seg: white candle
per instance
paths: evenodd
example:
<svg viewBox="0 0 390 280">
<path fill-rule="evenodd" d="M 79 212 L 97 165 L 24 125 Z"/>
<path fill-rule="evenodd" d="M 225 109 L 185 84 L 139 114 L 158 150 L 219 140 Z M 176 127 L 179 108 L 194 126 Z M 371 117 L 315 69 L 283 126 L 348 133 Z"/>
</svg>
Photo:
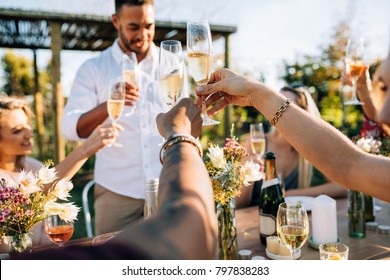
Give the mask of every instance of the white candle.
<svg viewBox="0 0 390 280">
<path fill-rule="evenodd" d="M 268 236 L 266 239 L 267 248 L 269 252 L 276 255 L 279 254 L 279 238 L 276 236 Z"/>
<path fill-rule="evenodd" d="M 337 223 L 336 202 L 335 200 L 326 195 L 320 195 L 314 199 L 312 206 L 312 231 L 313 241 L 318 244 L 327 243 L 333 243 L 337 242 Z"/>
</svg>

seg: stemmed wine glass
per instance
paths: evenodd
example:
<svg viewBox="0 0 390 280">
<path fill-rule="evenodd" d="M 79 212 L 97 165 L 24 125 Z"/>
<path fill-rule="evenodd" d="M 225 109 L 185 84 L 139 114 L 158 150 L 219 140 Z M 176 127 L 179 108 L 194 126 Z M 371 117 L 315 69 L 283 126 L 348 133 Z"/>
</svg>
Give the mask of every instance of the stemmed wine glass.
<svg viewBox="0 0 390 280">
<path fill-rule="evenodd" d="M 74 230 L 74 226 L 72 221 L 67 221 L 62 219 L 57 215 L 52 215 L 54 216 L 47 217 L 44 221 L 44 225 L 46 234 L 47 234 L 50 241 L 54 243 L 59 245 L 59 247 L 63 247 L 64 244 L 70 239 L 73 234 Z"/>
<path fill-rule="evenodd" d="M 160 46 L 159 63 L 158 73 L 159 79 L 159 89 L 162 96 L 164 102 L 171 108 L 175 105 L 182 95 L 183 91 L 184 77 L 184 63 L 183 59 L 181 42 L 174 40 L 166 40 L 161 42 Z"/>
<path fill-rule="evenodd" d="M 308 218 L 307 213 L 303 204 L 299 202 L 285 202 L 280 204 L 278 209 L 277 216 L 277 233 L 280 240 L 286 247 L 290 249 L 291 253 L 291 258 L 292 260 L 297 249 L 301 248 L 306 241 L 308 237 L 309 231 L 309 222 Z"/>
<path fill-rule="evenodd" d="M 131 54 L 123 54 L 121 68 L 122 66 L 122 76 L 125 82 L 134 86 L 138 86 L 139 82 L 139 73 L 138 62 L 136 56 L 134 52 L 129 53 Z M 135 105 L 131 107 L 129 111 L 125 113 L 125 116 L 129 116 L 134 114 L 137 110 L 136 105 Z"/>
<path fill-rule="evenodd" d="M 175 105 L 182 95 L 183 94 L 184 76 L 184 65 L 181 42 L 176 40 L 166 40 L 161 42 L 160 46 L 159 63 L 158 71 L 159 85 L 159 90 L 162 96 L 163 101 L 171 108 Z"/>
<path fill-rule="evenodd" d="M 255 154 L 258 160 L 261 160 L 265 152 L 266 144 L 264 131 L 262 123 L 253 123 L 255 124 L 250 124 L 250 140 L 252 152 Z"/>
<path fill-rule="evenodd" d="M 210 78 L 212 65 L 212 41 L 210 28 L 209 24 L 207 20 L 193 20 L 187 22 L 187 41 L 188 57 L 189 71 L 194 80 L 195 80 L 196 84 L 202 86 L 207 84 Z M 209 117 L 206 112 L 206 106 L 205 101 L 203 96 L 202 99 L 202 112 L 203 126 L 219 124 L 219 121 L 214 120 Z"/>
<path fill-rule="evenodd" d="M 109 116 L 114 124 L 117 122 L 121 116 L 123 111 L 125 100 L 125 85 L 124 81 L 121 76 L 120 78 L 112 79 L 111 79 L 109 83 L 108 93 L 107 108 Z M 108 145 L 106 146 L 108 147 L 122 147 L 123 145 L 119 143 L 114 142 Z"/>
<path fill-rule="evenodd" d="M 352 83 L 352 98 L 344 103 L 344 105 L 361 105 L 365 104 L 357 99 L 356 84 L 359 77 L 364 70 L 364 42 L 362 38 L 360 40 L 356 41 L 349 39 L 348 40 L 346 51 L 346 71 L 350 74 Z"/>
</svg>

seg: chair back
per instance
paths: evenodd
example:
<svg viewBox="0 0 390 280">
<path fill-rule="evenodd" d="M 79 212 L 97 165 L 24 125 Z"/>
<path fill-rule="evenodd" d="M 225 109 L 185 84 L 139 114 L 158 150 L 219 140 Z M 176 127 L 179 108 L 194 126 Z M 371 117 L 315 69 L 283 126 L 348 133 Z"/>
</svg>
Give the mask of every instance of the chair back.
<svg viewBox="0 0 390 280">
<path fill-rule="evenodd" d="M 92 178 L 84 187 L 82 193 L 82 201 L 84 216 L 87 234 L 88 237 L 92 237 L 94 236 L 92 223 L 90 207 L 89 208 L 88 194 L 90 189 L 95 185 L 95 182 Z"/>
</svg>

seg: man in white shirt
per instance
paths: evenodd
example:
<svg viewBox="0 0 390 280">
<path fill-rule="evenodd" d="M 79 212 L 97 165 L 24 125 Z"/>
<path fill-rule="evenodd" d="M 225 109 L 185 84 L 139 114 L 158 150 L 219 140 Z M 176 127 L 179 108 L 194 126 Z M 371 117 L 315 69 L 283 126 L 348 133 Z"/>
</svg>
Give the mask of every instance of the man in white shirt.
<svg viewBox="0 0 390 280">
<path fill-rule="evenodd" d="M 155 120 L 158 113 L 167 110 L 157 89 L 156 79 L 158 64 L 158 49 L 153 42 L 155 30 L 154 7 L 153 0 L 115 0 L 116 13 L 112 15 L 113 23 L 118 32 L 118 37 L 114 44 L 98 56 L 87 61 L 80 67 L 76 76 L 62 120 L 62 133 L 67 139 L 78 140 L 88 137 L 95 128 L 102 123 L 109 122 L 106 102 L 108 95 L 108 87 L 110 79 L 121 76 L 121 61 L 124 53 L 134 52 L 137 57 L 140 75 L 139 87 L 130 84 L 126 84 L 126 105 L 122 116 L 118 122 L 125 128 L 116 140 L 124 147 L 108 147 L 97 153 L 94 174 L 95 184 L 95 230 L 97 234 L 121 230 L 130 223 L 143 217 L 145 190 L 144 186 L 146 178 L 159 178 L 161 167 L 159 159 L 159 145 L 161 138 L 157 130 Z M 129 116 L 125 113 L 130 110 L 137 100 L 137 112 Z"/>
</svg>

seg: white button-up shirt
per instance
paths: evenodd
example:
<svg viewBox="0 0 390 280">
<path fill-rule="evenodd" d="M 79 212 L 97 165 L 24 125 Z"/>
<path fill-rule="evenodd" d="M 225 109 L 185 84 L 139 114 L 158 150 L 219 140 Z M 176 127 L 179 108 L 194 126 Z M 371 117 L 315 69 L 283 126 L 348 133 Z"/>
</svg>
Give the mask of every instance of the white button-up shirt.
<svg viewBox="0 0 390 280">
<path fill-rule="evenodd" d="M 157 76 L 159 49 L 152 43 L 148 54 L 139 64 L 140 74 L 140 98 L 137 104 L 137 113 L 129 116 L 124 116 L 130 108 L 126 106 L 122 115 L 118 122 L 124 129 L 115 141 L 121 143 L 124 147 L 106 147 L 96 154 L 94 177 L 96 183 L 115 193 L 139 199 L 145 199 L 145 190 L 144 186 L 146 178 L 158 178 L 162 168 L 159 158 L 159 151 L 162 138 L 158 132 L 155 119 L 158 113 L 166 111 L 167 107 L 163 102 L 158 90 Z M 121 76 L 121 61 L 123 53 L 116 40 L 113 45 L 101 53 L 98 57 L 90 59 L 83 64 L 78 71 L 67 103 L 65 107 L 62 122 L 62 134 L 69 140 L 80 140 L 76 130 L 76 126 L 80 116 L 94 108 L 108 99 L 108 87 L 110 79 Z M 104 122 L 110 122 L 109 118 Z"/>
</svg>

